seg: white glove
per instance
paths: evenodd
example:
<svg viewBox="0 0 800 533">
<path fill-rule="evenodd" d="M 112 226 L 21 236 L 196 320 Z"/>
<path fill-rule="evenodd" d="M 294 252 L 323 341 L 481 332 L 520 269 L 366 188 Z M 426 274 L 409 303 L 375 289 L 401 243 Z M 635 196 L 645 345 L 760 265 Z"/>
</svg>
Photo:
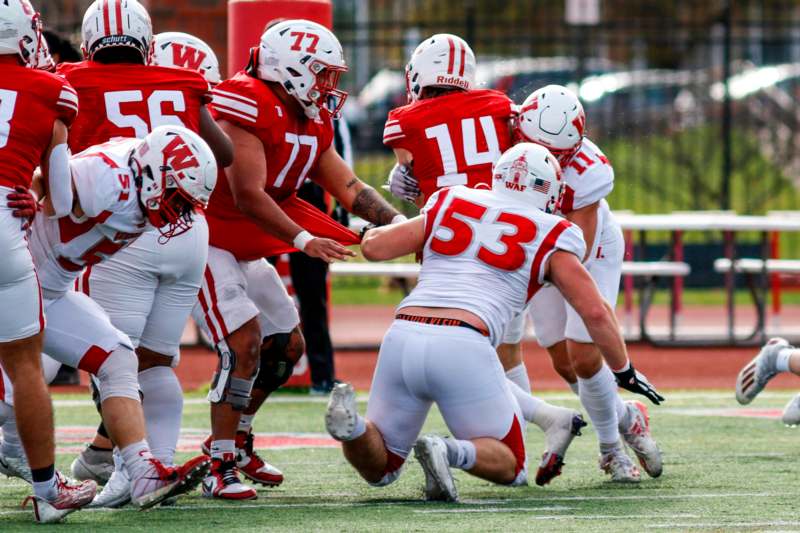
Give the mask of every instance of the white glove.
<svg viewBox="0 0 800 533">
<path fill-rule="evenodd" d="M 421 192 L 419 188 L 418 182 L 411 172 L 410 168 L 404 165 L 395 164 L 389 174 L 387 183 L 383 188 L 390 191 L 392 195 L 398 198 L 412 203 L 420 196 Z"/>
</svg>

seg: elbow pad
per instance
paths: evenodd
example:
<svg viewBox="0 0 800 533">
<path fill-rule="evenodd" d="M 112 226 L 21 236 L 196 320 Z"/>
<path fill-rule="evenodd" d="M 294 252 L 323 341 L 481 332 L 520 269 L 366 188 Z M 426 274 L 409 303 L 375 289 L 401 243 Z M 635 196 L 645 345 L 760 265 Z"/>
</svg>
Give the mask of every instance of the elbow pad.
<svg viewBox="0 0 800 533">
<path fill-rule="evenodd" d="M 69 164 L 69 152 L 66 144 L 59 144 L 53 148 L 50 154 L 47 179 L 48 191 L 55 213 L 54 218 L 63 217 L 71 212 L 73 203 L 73 192 L 70 165 Z"/>
</svg>

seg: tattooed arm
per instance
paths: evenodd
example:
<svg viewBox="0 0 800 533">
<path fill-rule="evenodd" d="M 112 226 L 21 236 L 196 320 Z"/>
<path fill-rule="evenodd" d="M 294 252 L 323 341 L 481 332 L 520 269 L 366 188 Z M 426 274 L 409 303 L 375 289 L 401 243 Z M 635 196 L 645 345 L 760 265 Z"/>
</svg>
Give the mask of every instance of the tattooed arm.
<svg viewBox="0 0 800 533">
<path fill-rule="evenodd" d="M 315 177 L 315 181 L 339 201 L 346 210 L 358 216 L 375 225 L 384 225 L 392 223 L 400 214 L 374 189 L 357 178 L 352 170 L 337 153 L 332 146 L 322 154 L 318 163 L 318 171 Z"/>
</svg>

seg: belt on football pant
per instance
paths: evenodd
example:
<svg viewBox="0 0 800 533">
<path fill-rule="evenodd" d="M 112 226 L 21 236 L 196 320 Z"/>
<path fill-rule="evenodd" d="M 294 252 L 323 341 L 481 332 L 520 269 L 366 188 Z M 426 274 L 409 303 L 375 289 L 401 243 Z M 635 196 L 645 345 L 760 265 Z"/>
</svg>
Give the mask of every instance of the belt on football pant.
<svg viewBox="0 0 800 533">
<path fill-rule="evenodd" d="M 404 314 L 400 313 L 400 314 L 395 315 L 395 319 L 417 323 L 440 326 L 463 327 L 474 331 L 486 337 L 489 337 L 489 333 L 487 330 L 477 327 L 462 320 L 442 317 L 421 316 Z"/>
</svg>

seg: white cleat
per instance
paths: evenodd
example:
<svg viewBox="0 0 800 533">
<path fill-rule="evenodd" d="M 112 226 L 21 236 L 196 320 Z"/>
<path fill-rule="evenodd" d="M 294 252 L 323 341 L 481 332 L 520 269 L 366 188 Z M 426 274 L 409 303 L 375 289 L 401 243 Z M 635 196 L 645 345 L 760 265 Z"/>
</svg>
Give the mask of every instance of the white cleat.
<svg viewBox="0 0 800 533">
<path fill-rule="evenodd" d="M 766 385 L 777 373 L 775 366 L 778 353 L 781 349 L 790 347 L 788 341 L 782 338 L 771 338 L 761 349 L 758 355 L 754 358 L 739 372 L 736 383 L 736 400 L 743 405 L 749 404 L 763 389 Z"/>
<path fill-rule="evenodd" d="M 622 446 L 612 452 L 605 454 L 601 454 L 599 461 L 600 470 L 611 476 L 611 481 L 619 483 L 636 483 L 640 482 L 641 476 L 639 469 L 634 464 L 630 458 L 625 452 Z"/>
<path fill-rule="evenodd" d="M 797 394 L 785 407 L 782 416 L 782 422 L 787 425 L 792 426 L 800 425 L 800 394 Z"/>
<path fill-rule="evenodd" d="M 559 475 L 564 464 L 564 460 L 567 450 L 575 437 L 581 435 L 580 430 L 587 425 L 579 411 L 563 407 L 549 406 L 552 411 L 548 424 L 539 427 L 545 432 L 546 448 L 537 471 L 535 481 L 537 485 L 543 486 Z"/>
<path fill-rule="evenodd" d="M 67 515 L 84 507 L 91 502 L 96 493 L 97 486 L 94 481 L 73 482 L 69 480 L 59 472 L 56 472 L 57 480 L 57 498 L 51 502 L 35 496 L 29 496 L 22 505 L 26 505 L 29 501 L 33 503 L 34 516 L 36 523 L 53 523 L 62 521 Z"/>
<path fill-rule="evenodd" d="M 129 477 L 124 468 L 113 472 L 108 482 L 100 493 L 96 495 L 87 508 L 120 508 L 131 502 L 131 485 Z"/>
<path fill-rule="evenodd" d="M 641 401 L 628 401 L 624 403 L 631 417 L 632 422 L 621 434 L 627 446 L 633 450 L 641 465 L 650 477 L 657 478 L 662 474 L 663 469 L 661 451 L 650 433 L 648 409 Z"/>
<path fill-rule="evenodd" d="M 169 499 L 191 491 L 198 486 L 209 471 L 210 461 L 208 457 L 202 455 L 193 458 L 182 465 L 167 467 L 155 458 L 149 459 L 151 467 L 147 474 L 131 481 L 131 498 L 133 503 L 142 510 L 158 505 Z"/>
<path fill-rule="evenodd" d="M 32 485 L 32 475 L 28 464 L 25 458 L 13 457 L 0 455 L 0 474 L 6 475 L 8 477 L 15 477 L 20 479 Z"/>
<path fill-rule="evenodd" d="M 106 484 L 110 479 L 114 470 L 113 455 L 110 450 L 98 450 L 87 447 L 73 460 L 70 468 L 74 478 L 80 480 L 93 480 L 100 485 Z"/>
<path fill-rule="evenodd" d="M 414 453 L 425 474 L 426 482 L 424 494 L 427 501 L 437 501 L 458 502 L 457 488 L 449 465 L 446 445 L 441 437 L 428 435 L 419 438 L 414 445 Z"/>
<path fill-rule="evenodd" d="M 325 416 L 325 423 L 328 433 L 335 439 L 341 441 L 349 439 L 355 430 L 358 415 L 357 410 L 355 392 L 351 384 L 345 383 L 337 383 L 332 390 Z"/>
</svg>

